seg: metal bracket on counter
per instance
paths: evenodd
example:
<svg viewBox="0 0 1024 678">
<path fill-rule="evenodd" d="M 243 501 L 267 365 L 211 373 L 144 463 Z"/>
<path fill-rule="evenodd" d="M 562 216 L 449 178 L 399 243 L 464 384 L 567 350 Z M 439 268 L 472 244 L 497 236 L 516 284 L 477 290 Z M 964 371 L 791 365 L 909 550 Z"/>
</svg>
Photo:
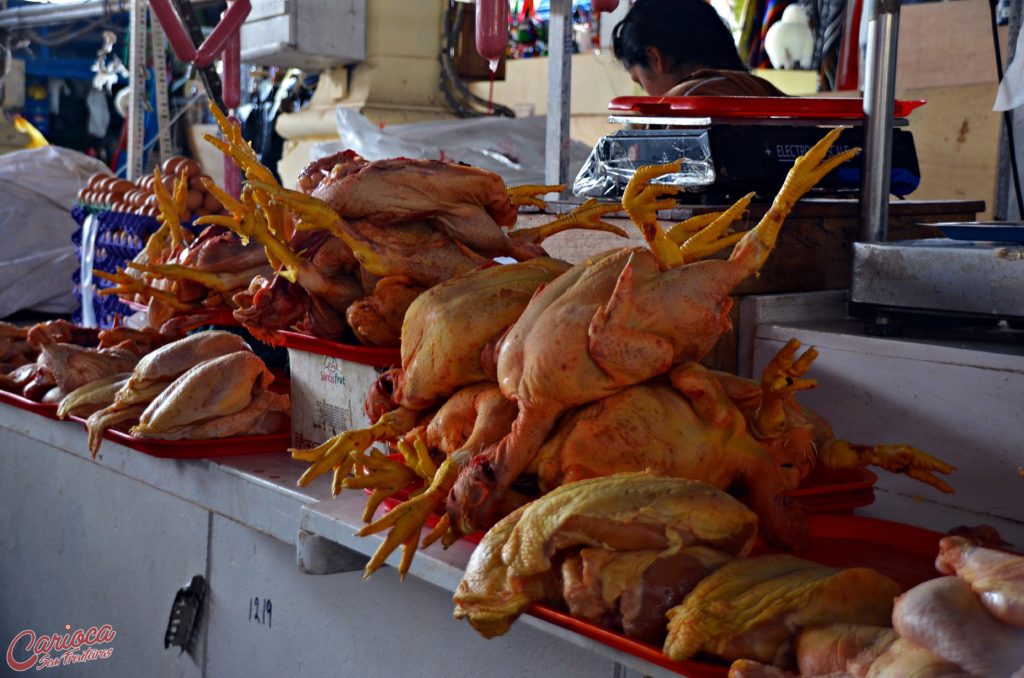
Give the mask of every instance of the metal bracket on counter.
<svg viewBox="0 0 1024 678">
<path fill-rule="evenodd" d="M 296 542 L 296 560 L 298 569 L 305 574 L 318 575 L 344 573 L 363 570 L 369 561 L 369 557 L 326 538 L 300 528 Z"/>
</svg>

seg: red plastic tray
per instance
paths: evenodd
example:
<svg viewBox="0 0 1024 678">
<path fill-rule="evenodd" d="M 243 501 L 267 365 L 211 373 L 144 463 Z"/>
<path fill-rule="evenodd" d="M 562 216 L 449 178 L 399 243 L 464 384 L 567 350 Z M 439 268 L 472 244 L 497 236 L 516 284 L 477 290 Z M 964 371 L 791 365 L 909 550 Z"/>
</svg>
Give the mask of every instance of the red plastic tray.
<svg viewBox="0 0 1024 678">
<path fill-rule="evenodd" d="M 57 403 L 43 403 L 37 402 L 11 392 L 4 391 L 0 391 L 0 402 L 52 419 L 57 420 L 58 418 L 56 414 L 58 407 Z"/>
<path fill-rule="evenodd" d="M 672 97 L 624 96 L 612 99 L 608 106 L 609 110 L 630 112 L 652 116 L 679 116 L 683 114 L 691 116 L 757 119 L 776 118 L 858 120 L 863 118 L 863 100 L 858 98 L 756 97 L 702 96 Z M 894 118 L 905 118 L 915 109 L 925 104 L 926 100 L 895 101 L 893 114 Z"/>
<path fill-rule="evenodd" d="M 874 503 L 874 486 L 877 481 L 877 475 L 865 468 L 838 471 L 815 467 L 807 478 L 796 489 L 785 492 L 786 496 L 794 498 L 803 509 L 810 513 L 850 513 L 856 508 Z"/>
<path fill-rule="evenodd" d="M 214 439 L 184 440 L 145 439 L 132 436 L 123 429 L 115 427 L 106 429 L 103 438 L 118 443 L 154 457 L 173 459 L 200 459 L 263 453 L 285 452 L 290 446 L 290 432 L 266 435 L 238 436 Z M 85 425 L 87 419 L 74 415 L 69 415 L 69 419 Z"/>
<path fill-rule="evenodd" d="M 345 344 L 330 340 L 314 337 L 296 332 L 280 330 L 274 333 L 282 338 L 284 346 L 317 354 L 335 357 L 376 367 L 388 367 L 401 365 L 400 349 L 392 348 L 367 347 L 359 345 Z"/>
<path fill-rule="evenodd" d="M 906 589 L 938 575 L 933 566 L 942 534 L 902 524 L 862 517 L 835 515 L 810 515 L 808 519 L 809 545 L 794 555 L 830 566 L 855 567 L 870 567 L 894 579 Z M 665 656 L 660 648 L 628 638 L 620 634 L 574 618 L 564 613 L 536 603 L 526 613 L 675 672 L 694 678 L 725 678 L 728 674 L 728 666 L 715 660 L 674 662 Z M 754 553 L 771 552 L 762 546 L 757 546 Z"/>
</svg>

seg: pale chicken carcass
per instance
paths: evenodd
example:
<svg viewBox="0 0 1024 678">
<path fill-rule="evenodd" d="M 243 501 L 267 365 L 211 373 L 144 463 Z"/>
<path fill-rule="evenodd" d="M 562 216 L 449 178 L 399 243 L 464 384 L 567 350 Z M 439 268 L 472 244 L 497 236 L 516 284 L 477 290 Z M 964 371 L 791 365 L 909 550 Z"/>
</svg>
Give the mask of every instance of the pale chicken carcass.
<svg viewBox="0 0 1024 678">
<path fill-rule="evenodd" d="M 1024 674 L 1024 628 L 1009 625 L 994 617 L 968 583 L 958 577 L 947 576 L 927 581 L 908 591 L 898 598 L 892 616 L 893 625 L 901 638 L 959 667 L 969 674 L 989 678 L 1016 678 Z"/>
<path fill-rule="evenodd" d="M 252 435 L 278 432 L 286 425 L 290 408 L 289 396 L 267 390 L 274 378 L 262 361 L 250 351 L 243 350 L 208 360 L 193 367 L 169 384 L 144 410 L 137 425 L 131 428 L 131 434 L 141 438 L 182 439 L 220 438 L 238 435 Z"/>
<path fill-rule="evenodd" d="M 879 626 L 886 625 L 892 614 L 893 600 L 900 592 L 899 584 L 887 577 L 867 568 L 842 569 L 829 567 L 783 554 L 738 559 L 724 565 L 700 582 L 679 605 L 668 612 L 668 635 L 664 647 L 665 654 L 674 660 L 686 660 L 703 651 L 728 660 L 751 659 L 785 668 L 795 666 L 794 641 L 802 628 L 841 622 Z"/>
<path fill-rule="evenodd" d="M 583 548 L 594 547 L 619 551 L 644 551 L 651 562 L 698 545 L 724 552 L 725 557 L 748 554 L 756 534 L 756 518 L 748 509 L 727 494 L 701 483 L 637 473 L 593 479 L 566 485 L 516 510 L 490 530 L 475 550 L 454 597 L 456 618 L 467 618 L 471 625 L 486 638 L 505 633 L 513 621 L 534 601 L 558 599 L 562 588 L 557 578 L 563 558 Z"/>
<path fill-rule="evenodd" d="M 955 575 L 967 583 L 994 617 L 1007 624 L 1024 628 L 1024 557 L 1002 551 L 976 545 L 961 537 L 944 537 L 940 543 L 940 552 L 936 560 L 936 569 L 945 574 Z"/>
<path fill-rule="evenodd" d="M 654 249 L 634 248 L 617 250 L 578 265 L 548 285 L 535 297 L 502 341 L 498 355 L 498 382 L 507 397 L 517 402 L 521 412 L 510 434 L 463 470 L 447 504 L 453 527 L 465 533 L 490 525 L 495 521 L 495 507 L 508 488 L 530 462 L 560 416 L 573 407 L 592 402 L 668 371 L 673 365 L 702 359 L 728 327 L 733 287 L 760 269 L 774 247 L 778 231 L 796 201 L 834 167 L 856 154 L 855 150 L 824 158 L 839 133 L 835 129 L 794 164 L 781 191 L 759 224 L 740 239 L 728 260 L 686 261 L 692 248 L 704 253 L 735 243 L 735 239 L 721 236 L 747 203 L 742 200 L 724 220 L 714 222 L 678 248 L 657 225 L 656 210 L 671 206 L 659 198 L 674 189 L 647 183 L 658 175 L 678 168 L 678 164 L 636 172 L 622 202 Z"/>
<path fill-rule="evenodd" d="M 104 431 L 117 423 L 135 420 L 140 416 L 150 402 L 178 377 L 199 363 L 230 353 L 249 350 L 248 344 L 238 336 L 227 331 L 213 330 L 194 334 L 166 345 L 144 356 L 136 366 L 130 378 L 114 395 L 113 401 L 103 408 L 92 413 L 87 420 L 88 441 L 91 454 L 95 457 L 101 444 Z M 77 392 L 76 397 L 61 405 L 68 410 L 75 408 L 82 399 L 93 400 L 88 392 Z"/>
</svg>

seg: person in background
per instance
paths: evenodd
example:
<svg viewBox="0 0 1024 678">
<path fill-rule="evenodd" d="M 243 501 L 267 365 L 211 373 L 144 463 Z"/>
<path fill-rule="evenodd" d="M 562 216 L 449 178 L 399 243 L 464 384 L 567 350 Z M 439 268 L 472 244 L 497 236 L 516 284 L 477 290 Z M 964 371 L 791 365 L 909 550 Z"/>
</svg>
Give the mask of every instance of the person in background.
<svg viewBox="0 0 1024 678">
<path fill-rule="evenodd" d="M 748 72 L 738 53 L 730 31 L 715 9 L 704 0 L 637 0 L 626 16 L 613 30 L 613 48 L 615 56 L 631 74 L 633 79 L 651 96 L 786 96 L 766 80 Z"/>
</svg>

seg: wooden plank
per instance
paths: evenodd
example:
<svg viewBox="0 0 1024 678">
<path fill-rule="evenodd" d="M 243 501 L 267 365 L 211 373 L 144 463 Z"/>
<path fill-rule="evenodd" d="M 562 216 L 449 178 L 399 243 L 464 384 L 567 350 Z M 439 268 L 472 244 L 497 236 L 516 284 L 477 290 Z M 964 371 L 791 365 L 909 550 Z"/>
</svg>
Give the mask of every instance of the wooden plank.
<svg viewBox="0 0 1024 678">
<path fill-rule="evenodd" d="M 897 64 L 897 94 L 909 89 L 960 85 L 970 85 L 996 82 L 997 75 L 988 4 L 987 0 L 957 0 L 950 2 L 935 2 L 907 5 L 901 9 Z M 1006 55 L 1005 36 L 1002 54 Z"/>
<path fill-rule="evenodd" d="M 903 94 L 909 98 L 925 98 L 930 103 L 915 111 L 911 120 L 922 178 L 921 185 L 913 194 L 915 200 L 933 198 L 985 200 L 987 204 L 979 218 L 987 219 L 992 217 L 998 176 L 998 153 L 1002 121 L 1001 114 L 991 111 L 998 84 L 992 83 L 908 90 Z"/>
</svg>

